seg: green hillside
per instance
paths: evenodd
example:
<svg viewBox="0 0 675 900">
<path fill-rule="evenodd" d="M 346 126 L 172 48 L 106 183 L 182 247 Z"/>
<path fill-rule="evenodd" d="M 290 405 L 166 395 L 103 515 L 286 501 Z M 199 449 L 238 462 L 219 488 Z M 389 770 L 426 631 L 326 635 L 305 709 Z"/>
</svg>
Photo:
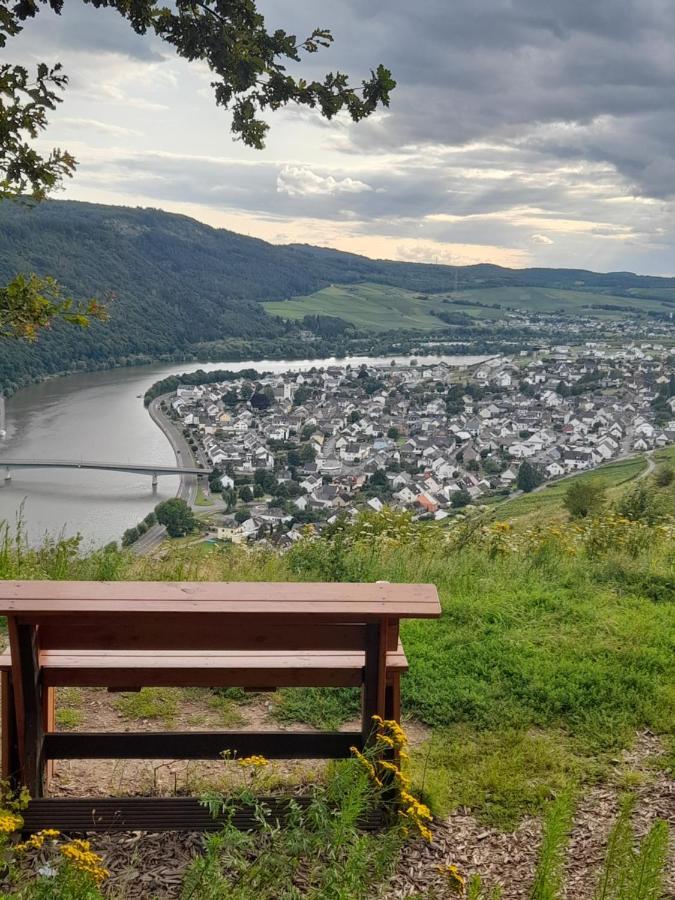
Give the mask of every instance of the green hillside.
<svg viewBox="0 0 675 900">
<path fill-rule="evenodd" d="M 651 311 L 661 313 L 675 312 L 675 307 L 657 299 L 533 286 L 476 287 L 470 290 L 427 294 L 369 282 L 347 285 L 334 284 L 310 295 L 300 296 L 281 302 L 268 302 L 263 304 L 268 313 L 292 320 L 300 320 L 306 315 L 327 315 L 339 317 L 361 328 L 380 330 L 415 328 L 428 331 L 446 326 L 446 322 L 431 313 L 458 314 L 458 321 L 462 314 L 480 320 L 500 318 L 507 312 L 515 309 L 545 313 L 562 313 L 568 316 L 591 315 L 601 318 L 620 319 Z"/>
<path fill-rule="evenodd" d="M 215 342 L 232 358 L 249 358 L 270 352 L 297 353 L 298 333 L 293 321 L 315 312 L 340 317 L 368 333 L 396 329 L 425 332 L 447 325 L 471 325 L 473 320 L 497 318 L 510 308 L 577 313 L 586 305 L 612 307 L 595 313 L 604 316 L 636 315 L 641 312 L 668 314 L 675 309 L 675 280 L 622 273 L 601 274 L 577 270 L 535 269 L 513 270 L 487 264 L 459 267 L 375 260 L 347 253 L 304 245 L 280 246 L 205 225 L 187 217 L 156 210 L 50 200 L 34 208 L 7 202 L 0 204 L 0 284 L 22 271 L 54 276 L 78 300 L 94 297 L 108 302 L 110 322 L 94 324 L 84 332 L 58 324 L 35 343 L 5 342 L 0 359 L 0 390 L 8 392 L 30 381 L 66 371 L 82 371 L 157 359 L 179 359 Z M 317 333 L 326 339 L 326 353 L 334 351 L 339 328 Z"/>
<path fill-rule="evenodd" d="M 328 315 L 338 317 L 360 328 L 382 331 L 394 329 L 411 329 L 430 330 L 443 327 L 445 323 L 430 314 L 432 310 L 444 309 L 440 298 L 422 295 L 401 288 L 369 283 L 360 283 L 352 285 L 331 285 L 314 294 L 298 297 L 281 302 L 272 302 L 263 304 L 268 313 L 293 320 L 300 320 L 307 315 Z"/>
</svg>

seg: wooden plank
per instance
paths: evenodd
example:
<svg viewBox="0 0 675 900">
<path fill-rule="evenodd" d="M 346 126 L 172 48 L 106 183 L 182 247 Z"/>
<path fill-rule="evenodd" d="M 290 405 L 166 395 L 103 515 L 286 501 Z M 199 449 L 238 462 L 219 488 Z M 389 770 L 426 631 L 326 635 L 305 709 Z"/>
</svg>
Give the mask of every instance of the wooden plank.
<svg viewBox="0 0 675 900">
<path fill-rule="evenodd" d="M 151 655 L 132 651 L 123 653 L 88 651 L 73 653 L 66 651 L 48 651 L 42 654 L 43 684 L 48 687 L 58 686 L 105 687 L 117 690 L 137 689 L 138 685 L 176 687 L 237 687 L 266 690 L 285 687 L 309 686 L 320 687 L 356 687 L 362 685 L 365 653 L 346 653 L 320 652 L 289 654 L 275 651 L 253 654 L 233 651 L 226 654 L 220 653 L 197 652 L 180 654 L 157 652 Z M 400 644 L 398 650 L 387 654 L 387 678 L 408 669 L 408 663 Z"/>
<path fill-rule="evenodd" d="M 126 582 L 0 581 L 0 614 L 38 613 L 49 615 L 90 612 L 98 613 L 202 613 L 211 612 L 230 615 L 259 614 L 289 616 L 308 614 L 335 617 L 343 621 L 387 615 L 394 617 L 438 617 L 440 609 L 436 587 L 427 584 L 283 583 L 251 582 Z"/>
<path fill-rule="evenodd" d="M 116 832 L 133 830 L 153 832 L 172 831 L 205 832 L 220 830 L 223 818 L 213 816 L 196 798 L 182 797 L 145 797 L 107 798 L 91 797 L 87 798 L 55 798 L 31 800 L 23 815 L 25 833 L 35 832 L 48 827 L 57 829 L 65 834 L 93 832 Z M 254 807 L 244 804 L 237 804 L 231 823 L 240 830 L 258 830 L 261 826 Z M 269 811 L 268 822 L 283 824 L 287 818 L 289 798 L 279 797 L 262 797 L 261 801 Z M 375 830 L 381 827 L 383 822 L 381 811 L 372 811 L 360 821 L 359 826 L 364 830 Z M 294 804 L 306 809 L 312 799 L 300 796 L 292 798 Z"/>
<path fill-rule="evenodd" d="M 229 732 L 216 732 L 74 733 L 64 732 L 44 735 L 44 755 L 46 759 L 219 759 L 226 749 L 241 758 L 256 754 L 272 759 L 332 759 L 349 758 L 351 746 L 362 747 L 361 735 L 355 732 Z"/>
<path fill-rule="evenodd" d="M 296 625 L 268 623 L 258 616 L 256 621 L 232 624 L 227 618 L 216 615 L 186 617 L 168 613 L 161 615 L 143 615 L 128 617 L 107 614 L 103 616 L 80 615 L 74 622 L 67 617 L 39 619 L 40 649 L 128 651 L 126 650 L 229 650 L 250 651 L 363 650 L 365 646 L 365 625 L 336 623 Z"/>
</svg>

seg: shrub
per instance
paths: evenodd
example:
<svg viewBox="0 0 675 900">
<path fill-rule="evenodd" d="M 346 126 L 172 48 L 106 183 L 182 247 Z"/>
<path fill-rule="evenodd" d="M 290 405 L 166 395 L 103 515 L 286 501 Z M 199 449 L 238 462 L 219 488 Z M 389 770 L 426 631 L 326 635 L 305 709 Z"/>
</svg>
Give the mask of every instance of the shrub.
<svg viewBox="0 0 675 900">
<path fill-rule="evenodd" d="M 660 498 L 646 483 L 644 479 L 637 483 L 620 498 L 616 504 L 617 513 L 624 518 L 634 521 L 641 521 L 650 524 L 654 524 L 663 518 L 663 510 Z"/>
<path fill-rule="evenodd" d="M 140 535 L 137 527 L 132 527 L 125 531 L 122 537 L 122 547 L 128 547 L 137 541 Z"/>
<path fill-rule="evenodd" d="M 654 477 L 656 484 L 660 487 L 667 487 L 672 483 L 675 477 L 675 470 L 670 463 L 662 463 L 656 470 Z"/>
<path fill-rule="evenodd" d="M 590 481 L 574 479 L 565 493 L 563 504 L 572 518 L 583 518 L 600 514 L 606 503 L 605 488 Z"/>
<path fill-rule="evenodd" d="M 462 508 L 471 503 L 471 495 L 465 490 L 460 490 L 452 494 L 451 504 L 453 508 Z"/>
</svg>

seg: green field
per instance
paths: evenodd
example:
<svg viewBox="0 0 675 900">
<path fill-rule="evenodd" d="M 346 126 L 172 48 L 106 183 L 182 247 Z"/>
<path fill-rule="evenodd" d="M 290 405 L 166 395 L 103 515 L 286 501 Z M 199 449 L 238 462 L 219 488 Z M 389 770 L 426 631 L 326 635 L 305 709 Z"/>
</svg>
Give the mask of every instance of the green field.
<svg viewBox="0 0 675 900">
<path fill-rule="evenodd" d="M 501 318 L 505 310 L 518 309 L 546 313 L 560 312 L 577 316 L 586 312 L 600 318 L 610 319 L 624 317 L 620 310 L 602 310 L 599 305 L 608 304 L 626 309 L 625 315 L 631 316 L 635 307 L 649 311 L 666 311 L 670 309 L 654 298 L 628 297 L 568 290 L 536 287 L 507 287 L 478 289 L 445 294 L 425 294 L 385 285 L 365 282 L 349 285 L 332 285 L 310 295 L 296 297 L 289 300 L 262 304 L 268 313 L 292 320 L 302 319 L 306 315 L 328 315 L 338 317 L 361 328 L 376 331 L 395 329 L 432 330 L 445 327 L 445 323 L 431 314 L 435 311 L 463 313 L 479 320 Z M 501 308 L 492 308 L 491 304 L 499 304 Z M 594 310 L 584 310 L 592 305 Z"/>
</svg>

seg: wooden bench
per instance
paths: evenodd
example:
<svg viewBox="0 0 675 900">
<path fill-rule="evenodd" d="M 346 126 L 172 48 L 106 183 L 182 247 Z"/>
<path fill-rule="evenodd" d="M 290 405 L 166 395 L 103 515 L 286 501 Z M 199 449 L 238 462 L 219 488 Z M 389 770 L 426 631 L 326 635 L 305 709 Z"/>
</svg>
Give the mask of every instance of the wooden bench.
<svg viewBox="0 0 675 900">
<path fill-rule="evenodd" d="M 429 618 L 441 615 L 436 589 L 430 585 L 291 583 L 151 582 L 59 582 L 17 581 L 0 583 L 0 614 L 8 617 L 10 653 L 0 658 L 2 697 L 2 775 L 26 786 L 34 799 L 43 797 L 46 769 L 56 759 L 218 759 L 225 749 L 241 757 L 258 753 L 271 758 L 345 758 L 352 746 L 363 747 L 371 735 L 373 714 L 400 720 L 400 676 L 408 667 L 398 633 L 401 618 Z M 113 690 L 137 690 L 142 686 L 201 687 L 238 687 L 265 690 L 287 687 L 360 687 L 362 692 L 361 726 L 359 732 L 196 732 L 94 733 L 56 732 L 54 717 L 55 689 L 66 686 L 106 687 Z M 121 817 L 129 828 L 132 819 Z"/>
</svg>

